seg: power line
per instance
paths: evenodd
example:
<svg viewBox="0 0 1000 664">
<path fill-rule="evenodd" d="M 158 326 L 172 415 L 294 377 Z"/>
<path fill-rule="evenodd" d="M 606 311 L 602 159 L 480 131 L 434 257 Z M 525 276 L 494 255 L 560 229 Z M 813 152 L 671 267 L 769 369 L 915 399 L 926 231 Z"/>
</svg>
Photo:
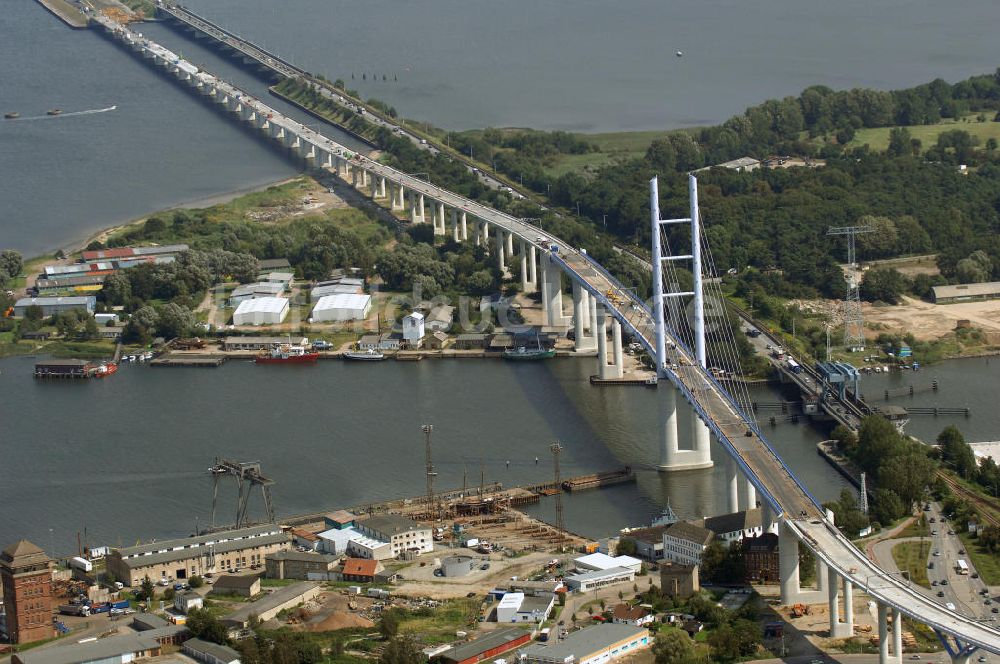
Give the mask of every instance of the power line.
<svg viewBox="0 0 1000 664">
<path fill-rule="evenodd" d="M 560 453 L 563 448 L 559 442 L 555 442 L 550 445 L 550 450 L 553 456 L 554 487 L 555 491 L 556 521 L 557 527 L 561 533 L 565 530 L 562 496 L 560 461 Z"/>
<path fill-rule="evenodd" d="M 864 226 L 830 227 L 827 232 L 827 236 L 847 236 L 847 253 L 849 273 L 847 293 L 843 304 L 844 324 L 844 344 L 846 348 L 863 347 L 865 343 L 863 317 L 860 301 L 859 287 L 860 283 L 856 276 L 856 238 L 858 234 L 874 232 L 874 228 L 870 225 Z"/>
</svg>

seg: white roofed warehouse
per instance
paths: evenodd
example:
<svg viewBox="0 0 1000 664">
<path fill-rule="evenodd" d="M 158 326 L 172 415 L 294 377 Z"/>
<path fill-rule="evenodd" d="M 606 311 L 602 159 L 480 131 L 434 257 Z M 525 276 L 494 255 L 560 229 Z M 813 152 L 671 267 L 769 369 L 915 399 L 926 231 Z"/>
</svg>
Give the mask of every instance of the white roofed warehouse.
<svg viewBox="0 0 1000 664">
<path fill-rule="evenodd" d="M 321 297 L 314 306 L 311 318 L 316 322 L 335 322 L 366 319 L 371 309 L 371 295 L 340 293 Z"/>
<path fill-rule="evenodd" d="M 245 325 L 268 325 L 281 323 L 287 315 L 289 310 L 289 302 L 286 298 L 274 297 L 262 297 L 242 301 L 233 315 L 233 324 L 238 326 Z"/>
</svg>

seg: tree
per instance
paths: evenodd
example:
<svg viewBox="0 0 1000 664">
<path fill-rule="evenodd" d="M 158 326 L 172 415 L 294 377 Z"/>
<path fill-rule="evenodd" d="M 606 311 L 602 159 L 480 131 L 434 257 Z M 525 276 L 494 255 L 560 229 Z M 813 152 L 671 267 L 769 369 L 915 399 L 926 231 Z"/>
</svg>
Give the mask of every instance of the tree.
<svg viewBox="0 0 1000 664">
<path fill-rule="evenodd" d="M 744 619 L 738 619 L 732 623 L 721 626 L 710 635 L 708 640 L 711 650 L 713 662 L 730 662 L 753 654 L 762 640 L 762 633 L 758 624 Z"/>
<path fill-rule="evenodd" d="M 204 584 L 202 577 L 198 575 L 193 575 L 188 581 L 189 586 L 193 589 L 201 588 Z"/>
<path fill-rule="evenodd" d="M 42 307 L 38 305 L 33 304 L 28 307 L 25 311 L 25 319 L 32 321 L 41 321 L 44 316 L 44 311 Z"/>
<path fill-rule="evenodd" d="M 908 129 L 904 127 L 895 127 L 890 130 L 890 138 L 887 152 L 890 156 L 897 157 L 905 156 L 911 154 L 911 135 Z"/>
<path fill-rule="evenodd" d="M 180 337 L 187 336 L 194 326 L 196 322 L 194 314 L 190 310 L 175 303 L 171 302 L 160 308 L 159 312 L 158 323 L 156 328 L 159 334 L 165 338 Z"/>
<path fill-rule="evenodd" d="M 135 594 L 137 600 L 142 601 L 147 601 L 153 599 L 155 592 L 155 587 L 150 578 L 147 575 L 142 581 L 139 589 Z"/>
<path fill-rule="evenodd" d="M 873 503 L 871 507 L 871 512 L 876 521 L 884 525 L 890 524 L 905 514 L 906 510 L 902 501 L 894 491 L 880 487 L 874 493 Z"/>
<path fill-rule="evenodd" d="M 636 543 L 634 539 L 627 538 L 623 538 L 619 540 L 616 551 L 619 556 L 623 555 L 632 556 L 636 555 Z"/>
<path fill-rule="evenodd" d="M 92 340 L 100 337 L 100 335 L 96 321 L 94 317 L 88 316 L 85 321 L 82 335 L 84 339 Z"/>
<path fill-rule="evenodd" d="M 871 269 L 864 274 L 859 290 L 860 297 L 864 300 L 872 302 L 881 301 L 891 304 L 897 304 L 902 293 L 906 291 L 908 286 L 906 278 L 897 270 L 890 268 Z"/>
<path fill-rule="evenodd" d="M 978 467 L 974 453 L 959 429 L 954 426 L 948 426 L 937 436 L 937 442 L 940 447 L 942 459 L 949 465 L 953 467 L 960 476 L 966 479 L 971 479 L 978 472 Z"/>
<path fill-rule="evenodd" d="M 3 250 L 0 254 L 0 283 L 5 283 L 7 279 L 13 279 L 20 275 L 23 268 L 23 260 L 20 252 L 13 250 Z"/>
<path fill-rule="evenodd" d="M 414 640 L 409 637 L 396 637 L 391 639 L 383 650 L 379 658 L 380 664 L 421 664 L 426 661 L 426 657 L 423 656 Z"/>
<path fill-rule="evenodd" d="M 852 537 L 857 536 L 861 530 L 868 525 L 868 518 L 859 508 L 856 496 L 852 489 L 845 487 L 841 491 L 838 501 L 826 503 L 824 507 L 833 511 L 836 524 L 841 531 Z"/>
<path fill-rule="evenodd" d="M 195 608 L 190 610 L 187 617 L 186 626 L 194 637 L 222 645 L 227 645 L 229 641 L 227 628 L 215 617 L 208 610 Z"/>
<path fill-rule="evenodd" d="M 387 611 L 383 612 L 379 627 L 379 631 L 383 638 L 387 640 L 393 639 L 398 635 L 399 627 L 403 613 L 402 609 L 394 608 Z"/>
<path fill-rule="evenodd" d="M 120 270 L 108 275 L 105 279 L 101 293 L 105 301 L 111 305 L 128 305 L 132 297 L 132 288 L 129 276 L 128 271 L 124 270 Z"/>
<path fill-rule="evenodd" d="M 831 438 L 837 441 L 838 445 L 844 452 L 848 453 L 856 448 L 858 444 L 858 439 L 853 431 L 846 427 L 838 424 L 831 433 Z"/>
<path fill-rule="evenodd" d="M 682 664 L 694 659 L 694 648 L 691 640 L 687 633 L 675 628 L 666 628 L 658 631 L 653 648 L 653 653 L 656 664 Z"/>
</svg>

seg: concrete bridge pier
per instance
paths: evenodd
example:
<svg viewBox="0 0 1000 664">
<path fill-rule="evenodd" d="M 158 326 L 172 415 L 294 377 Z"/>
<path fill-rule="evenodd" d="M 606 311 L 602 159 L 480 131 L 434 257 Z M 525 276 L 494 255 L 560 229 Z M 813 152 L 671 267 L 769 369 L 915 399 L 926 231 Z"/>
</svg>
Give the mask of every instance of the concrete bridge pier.
<svg viewBox="0 0 1000 664">
<path fill-rule="evenodd" d="M 436 233 L 443 236 L 446 235 L 445 207 L 444 203 L 436 203 L 437 213 L 437 218 L 438 228 Z M 432 202 L 432 206 L 434 206 L 435 202 Z"/>
<path fill-rule="evenodd" d="M 903 660 L 902 633 L 902 617 L 901 613 L 898 609 L 892 608 L 893 630 L 893 654 L 897 664 L 902 664 Z"/>
<path fill-rule="evenodd" d="M 612 344 L 613 353 L 610 378 L 621 379 L 624 373 L 622 338 L 622 329 L 621 324 L 616 318 L 612 318 Z"/>
<path fill-rule="evenodd" d="M 391 201 L 390 205 L 392 211 L 402 210 L 405 208 L 404 195 L 404 189 L 402 185 L 394 183 L 391 183 L 390 187 L 391 193 Z"/>
<path fill-rule="evenodd" d="M 505 238 L 506 248 L 505 248 L 507 259 L 512 261 L 514 256 L 513 237 L 513 233 L 509 232 L 505 232 Z"/>
<path fill-rule="evenodd" d="M 412 224 L 421 223 L 417 213 L 417 198 L 415 193 L 411 190 L 406 192 L 407 194 L 408 202 L 410 213 L 410 220 Z"/>
<path fill-rule="evenodd" d="M 488 222 L 484 220 L 480 220 L 480 238 L 482 246 L 489 252 L 490 242 L 489 226 Z"/>
<path fill-rule="evenodd" d="M 665 389 L 659 391 L 664 394 L 662 425 L 661 426 L 662 434 L 659 467 L 659 471 L 669 471 L 675 468 L 679 451 L 678 446 L 678 433 L 676 399 L 676 390 L 672 384 L 667 384 Z"/>
<path fill-rule="evenodd" d="M 379 180 L 377 197 L 384 200 L 387 196 L 386 191 L 386 187 L 387 183 L 385 177 L 380 177 Z"/>
<path fill-rule="evenodd" d="M 606 380 L 609 376 L 607 360 L 608 360 L 607 343 L 607 330 L 606 313 L 603 306 L 598 304 L 596 308 L 597 314 L 597 326 L 596 330 L 597 348 L 598 378 Z"/>
<path fill-rule="evenodd" d="M 588 292 L 578 283 L 574 281 L 572 286 L 573 306 L 574 341 L 574 350 L 578 352 L 583 351 L 588 351 L 593 349 L 595 340 L 593 336 L 587 337 L 584 333 L 584 327 L 585 321 L 589 320 L 590 312 Z"/>
<path fill-rule="evenodd" d="M 521 289 L 523 293 L 528 291 L 528 266 L 527 262 L 528 258 L 527 253 L 527 245 L 524 240 L 520 240 L 519 246 Z M 457 240 L 457 227 L 455 231 Z"/>
<path fill-rule="evenodd" d="M 734 460 L 727 456 L 726 466 L 727 478 L 726 486 L 727 488 L 727 507 L 729 513 L 734 513 L 739 511 L 739 479 L 740 475 L 738 466 Z"/>
<path fill-rule="evenodd" d="M 820 603 L 828 599 L 826 591 L 801 589 L 800 584 L 799 551 L 799 542 L 795 533 L 783 518 L 778 525 L 779 549 L 779 575 L 782 604 L 789 605 L 801 602 L 809 604 Z"/>
<path fill-rule="evenodd" d="M 496 254 L 498 266 L 501 273 L 506 272 L 505 257 L 505 248 L 504 231 L 498 225 L 496 228 Z"/>
<path fill-rule="evenodd" d="M 426 221 L 425 213 L 426 209 L 425 204 L 425 197 L 421 192 L 417 197 L 417 209 L 419 216 L 420 223 L 425 223 Z"/>
<path fill-rule="evenodd" d="M 481 228 L 481 224 L 474 219 L 472 220 L 473 230 L 473 241 L 475 246 L 482 246 Z"/>
<path fill-rule="evenodd" d="M 847 638 L 853 636 L 853 613 L 849 608 L 849 598 L 847 593 L 845 593 L 845 622 L 840 622 L 839 609 L 839 593 L 840 577 L 833 568 L 829 568 L 828 573 L 830 638 Z"/>
<path fill-rule="evenodd" d="M 746 502 L 746 509 L 753 509 L 757 507 L 756 487 L 743 475 L 742 480 Z"/>
<path fill-rule="evenodd" d="M 538 290 L 539 286 L 538 281 L 537 265 L 538 263 L 536 247 L 533 243 L 529 247 L 529 282 L 531 283 L 534 290 Z"/>
<path fill-rule="evenodd" d="M 463 210 L 460 214 L 460 218 L 461 228 L 460 237 L 463 242 L 468 240 L 467 213 Z"/>
<path fill-rule="evenodd" d="M 877 623 L 879 639 L 879 664 L 890 664 L 889 653 L 888 622 L 888 613 L 887 606 L 881 603 L 877 603 Z"/>
<path fill-rule="evenodd" d="M 326 169 L 332 169 L 333 167 L 334 157 L 332 153 L 325 151 L 323 153 L 322 167 Z"/>
<path fill-rule="evenodd" d="M 458 219 L 458 211 L 452 208 L 451 213 L 452 239 L 456 243 L 460 242 L 461 237 Z"/>
<path fill-rule="evenodd" d="M 598 329 L 597 333 L 598 349 L 598 377 L 603 380 L 623 378 L 623 356 L 621 342 L 621 326 L 617 319 L 611 318 L 612 332 L 611 362 L 609 363 L 607 344 L 607 315 L 604 307 L 600 305 L 598 315 Z"/>
</svg>

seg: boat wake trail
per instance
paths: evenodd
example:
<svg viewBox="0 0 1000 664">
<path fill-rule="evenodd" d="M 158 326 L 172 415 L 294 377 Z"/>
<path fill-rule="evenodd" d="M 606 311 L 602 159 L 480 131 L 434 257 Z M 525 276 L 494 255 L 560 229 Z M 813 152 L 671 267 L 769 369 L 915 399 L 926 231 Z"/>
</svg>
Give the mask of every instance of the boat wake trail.
<svg viewBox="0 0 1000 664">
<path fill-rule="evenodd" d="M 51 114 L 19 118 L 15 119 L 20 122 L 43 120 L 52 120 L 70 117 L 98 114 L 116 110 L 117 106 L 113 104 L 111 107 L 71 112 L 64 112 L 56 114 Z"/>
</svg>

